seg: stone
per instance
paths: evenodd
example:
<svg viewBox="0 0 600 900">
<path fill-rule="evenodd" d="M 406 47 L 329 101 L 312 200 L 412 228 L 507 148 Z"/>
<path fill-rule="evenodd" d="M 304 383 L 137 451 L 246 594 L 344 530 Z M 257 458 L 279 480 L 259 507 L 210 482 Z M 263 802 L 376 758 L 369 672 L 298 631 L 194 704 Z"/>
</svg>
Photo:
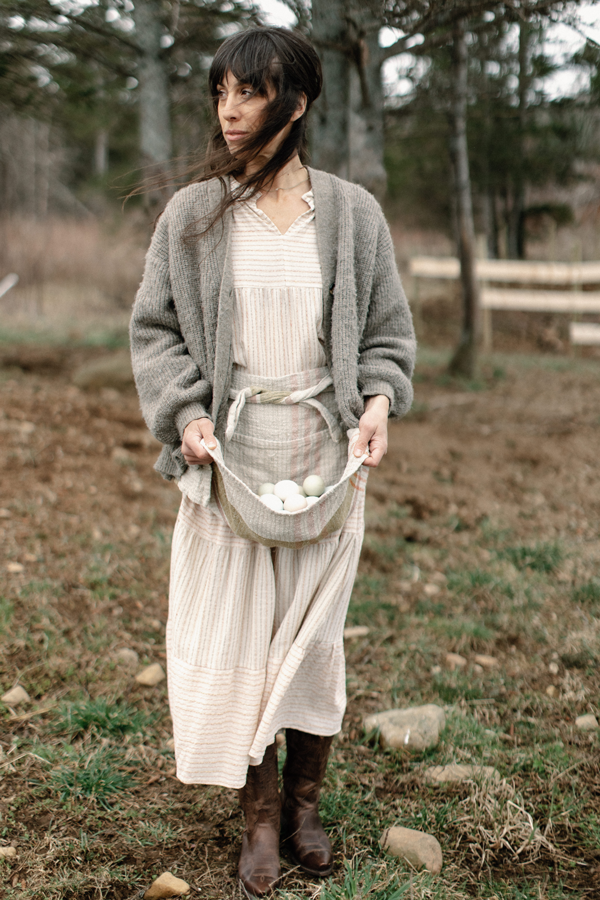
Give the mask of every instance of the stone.
<svg viewBox="0 0 600 900">
<path fill-rule="evenodd" d="M 426 833 L 398 826 L 394 826 L 386 830 L 382 836 L 380 843 L 383 849 L 392 855 L 404 859 L 417 869 L 424 868 L 433 874 L 440 874 L 443 860 L 441 846 L 434 836 Z"/>
<path fill-rule="evenodd" d="M 118 650 L 115 654 L 115 659 L 120 663 L 130 668 L 137 667 L 139 660 L 137 652 L 130 648 L 125 647 Z"/>
<path fill-rule="evenodd" d="M 11 517 L 11 513 L 9 509 L 5 508 L 0 508 L 0 519 L 8 519 Z"/>
<path fill-rule="evenodd" d="M 482 781 L 492 781 L 497 782 L 501 780 L 501 776 L 496 769 L 490 766 L 483 766 L 460 764 L 451 764 L 444 766 L 436 766 L 426 769 L 423 775 L 423 780 L 427 783 L 431 784 L 454 783 L 460 783 L 471 780 Z"/>
<path fill-rule="evenodd" d="M 586 714 L 576 718 L 575 724 L 578 729 L 582 731 L 595 731 L 600 727 L 597 718 L 592 714 Z"/>
<path fill-rule="evenodd" d="M 141 670 L 135 677 L 136 682 L 144 686 L 152 687 L 157 685 L 166 677 L 162 666 L 158 663 L 154 663 Z"/>
<path fill-rule="evenodd" d="M 557 693 L 557 688 L 553 685 L 549 685 L 546 689 L 546 693 L 550 698 L 554 697 Z"/>
<path fill-rule="evenodd" d="M 494 657 L 489 655 L 483 654 L 479 654 L 474 657 L 474 663 L 482 667 L 483 669 L 490 670 L 495 668 L 499 665 L 499 661 Z"/>
<path fill-rule="evenodd" d="M 559 674 L 559 665 L 555 662 L 551 662 L 548 666 L 548 670 L 550 674 L 555 675 Z"/>
<path fill-rule="evenodd" d="M 8 573 L 15 574 L 19 574 L 24 571 L 24 567 L 21 563 L 15 562 L 10 562 L 6 564 L 6 569 Z"/>
<path fill-rule="evenodd" d="M 481 665 L 477 664 L 476 664 L 474 665 L 473 666 L 473 673 L 477 675 L 481 675 L 484 674 L 484 669 Z"/>
<path fill-rule="evenodd" d="M 112 388 L 118 390 L 122 390 L 133 386 L 134 382 L 129 351 L 113 353 L 109 356 L 98 359 L 86 364 L 77 370 L 73 377 L 73 383 L 78 387 L 85 390 L 100 390 L 104 388 Z"/>
<path fill-rule="evenodd" d="M 432 583 L 426 583 L 423 588 L 425 595 L 429 597 L 435 596 L 441 592 L 441 588 L 438 584 Z"/>
<path fill-rule="evenodd" d="M 353 639 L 367 636 L 371 629 L 367 626 L 352 626 L 344 629 L 343 635 L 344 639 Z"/>
<path fill-rule="evenodd" d="M 466 667 L 467 663 L 467 659 L 459 654 L 453 653 L 448 653 L 445 658 L 445 662 L 447 667 L 452 671 Z"/>
<path fill-rule="evenodd" d="M 0 847 L 0 858 L 4 858 L 6 859 L 11 858 L 15 858 L 17 855 L 17 849 L 13 846 L 8 846 L 4 847 Z"/>
<path fill-rule="evenodd" d="M 381 746 L 416 751 L 420 751 L 436 746 L 439 740 L 439 736 L 445 725 L 445 714 L 442 708 L 433 704 L 428 704 L 423 706 L 404 709 L 394 709 L 371 715 L 364 720 L 364 727 L 367 733 L 379 728 Z"/>
<path fill-rule="evenodd" d="M 3 695 L 1 698 L 3 702 L 10 706 L 15 706 L 21 703 L 30 702 L 30 697 L 26 691 L 21 685 L 17 685 Z"/>
<path fill-rule="evenodd" d="M 184 881 L 176 877 L 169 872 L 165 872 L 157 878 L 143 895 L 143 900 L 161 900 L 161 898 L 168 898 L 180 896 L 189 893 L 191 887 Z"/>
</svg>

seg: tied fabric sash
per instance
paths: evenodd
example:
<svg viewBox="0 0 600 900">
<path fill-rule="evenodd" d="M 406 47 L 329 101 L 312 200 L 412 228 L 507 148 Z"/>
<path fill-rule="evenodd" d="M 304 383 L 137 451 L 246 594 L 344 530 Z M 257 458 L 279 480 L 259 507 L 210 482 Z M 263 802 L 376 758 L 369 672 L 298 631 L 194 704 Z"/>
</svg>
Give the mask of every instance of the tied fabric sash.
<svg viewBox="0 0 600 900">
<path fill-rule="evenodd" d="M 250 386 L 238 391 L 231 389 L 229 398 L 233 400 L 229 410 L 225 438 L 226 444 L 232 439 L 242 411 L 247 401 L 259 403 L 285 404 L 283 405 L 299 404 L 316 409 L 323 417 L 328 427 L 332 440 L 337 444 L 342 438 L 342 433 L 333 415 L 324 405 L 314 398 L 333 386 L 333 380 L 331 375 L 327 375 L 317 384 L 307 389 L 291 392 L 265 390 L 264 388 Z"/>
</svg>

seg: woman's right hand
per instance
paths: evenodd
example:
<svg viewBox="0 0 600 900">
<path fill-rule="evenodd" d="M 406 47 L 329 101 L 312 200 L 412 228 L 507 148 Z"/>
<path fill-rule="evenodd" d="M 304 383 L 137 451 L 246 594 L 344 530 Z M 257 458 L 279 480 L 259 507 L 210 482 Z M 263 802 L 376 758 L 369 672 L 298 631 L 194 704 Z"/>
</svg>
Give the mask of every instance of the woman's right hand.
<svg viewBox="0 0 600 900">
<path fill-rule="evenodd" d="M 212 458 L 209 453 L 205 450 L 201 443 L 203 439 L 210 449 L 215 449 L 217 445 L 214 435 L 213 422 L 209 419 L 204 417 L 192 421 L 185 427 L 182 442 L 182 449 L 183 455 L 188 465 L 206 465 L 212 463 Z"/>
</svg>

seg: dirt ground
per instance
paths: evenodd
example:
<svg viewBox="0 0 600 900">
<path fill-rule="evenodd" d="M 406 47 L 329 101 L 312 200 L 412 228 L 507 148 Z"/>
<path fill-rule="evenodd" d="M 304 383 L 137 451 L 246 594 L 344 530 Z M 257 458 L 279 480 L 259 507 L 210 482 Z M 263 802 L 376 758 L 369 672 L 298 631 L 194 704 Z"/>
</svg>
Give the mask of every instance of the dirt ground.
<svg viewBox="0 0 600 900">
<path fill-rule="evenodd" d="M 423 351 L 417 374 L 415 407 L 405 421 L 391 425 L 390 453 L 369 479 L 366 538 L 347 624 L 369 626 L 368 634 L 347 641 L 349 703 L 343 731 L 336 740 L 322 812 L 336 850 L 336 875 L 322 888 L 286 864 L 288 874 L 277 896 L 291 898 L 514 898 L 600 897 L 600 759 L 597 733 L 578 730 L 575 717 L 598 712 L 600 643 L 599 517 L 600 513 L 600 381 L 597 361 L 547 356 L 494 356 L 476 383 L 457 383 L 444 374 L 444 354 Z M 5 349 L 0 383 L 2 588 L 0 599 L 0 685 L 3 693 L 19 682 L 31 701 L 0 711 L 0 845 L 17 847 L 17 856 L 0 863 L 0 894 L 8 898 L 132 898 L 167 868 L 192 884 L 192 897 L 238 897 L 235 873 L 242 821 L 232 790 L 183 786 L 174 777 L 165 681 L 153 688 L 138 686 L 132 675 L 146 663 L 164 663 L 170 537 L 180 493 L 152 471 L 159 447 L 144 426 L 133 389 L 82 391 L 71 382 L 74 370 L 103 349 L 26 347 Z M 448 725 L 437 748 L 418 755 L 382 750 L 363 733 L 362 720 L 370 712 L 430 702 L 446 707 Z M 443 846 L 442 876 L 419 873 L 382 853 L 377 840 L 390 823 L 432 832 Z M 422 777 L 426 767 L 453 761 L 493 764 L 503 779 L 495 788 L 475 783 L 430 787 Z M 139 655 L 130 669 L 118 652 L 126 647 Z M 452 671 L 446 654 L 459 653 L 467 662 Z M 475 661 L 477 653 L 496 660 L 486 668 Z"/>
</svg>

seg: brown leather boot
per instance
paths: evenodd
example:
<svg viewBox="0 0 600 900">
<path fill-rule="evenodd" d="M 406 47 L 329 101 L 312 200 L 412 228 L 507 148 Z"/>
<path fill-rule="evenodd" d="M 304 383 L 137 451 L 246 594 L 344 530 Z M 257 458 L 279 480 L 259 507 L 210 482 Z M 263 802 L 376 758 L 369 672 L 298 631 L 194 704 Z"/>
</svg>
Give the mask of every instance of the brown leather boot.
<svg viewBox="0 0 600 900">
<path fill-rule="evenodd" d="M 266 748 L 262 764 L 255 766 L 249 766 L 246 784 L 239 792 L 240 803 L 246 818 L 246 828 L 242 837 L 242 848 L 239 863 L 239 876 L 244 890 L 249 897 L 263 897 L 270 893 L 276 885 L 280 877 L 279 847 L 281 803 L 278 788 L 278 773 L 276 743 Z"/>
<path fill-rule="evenodd" d="M 320 877 L 327 877 L 333 869 L 333 856 L 330 842 L 324 831 L 318 812 L 320 789 L 325 773 L 329 752 L 334 737 L 321 737 L 286 728 L 287 757 L 283 771 L 282 824 L 286 840 L 296 863 L 311 874 Z"/>
</svg>

